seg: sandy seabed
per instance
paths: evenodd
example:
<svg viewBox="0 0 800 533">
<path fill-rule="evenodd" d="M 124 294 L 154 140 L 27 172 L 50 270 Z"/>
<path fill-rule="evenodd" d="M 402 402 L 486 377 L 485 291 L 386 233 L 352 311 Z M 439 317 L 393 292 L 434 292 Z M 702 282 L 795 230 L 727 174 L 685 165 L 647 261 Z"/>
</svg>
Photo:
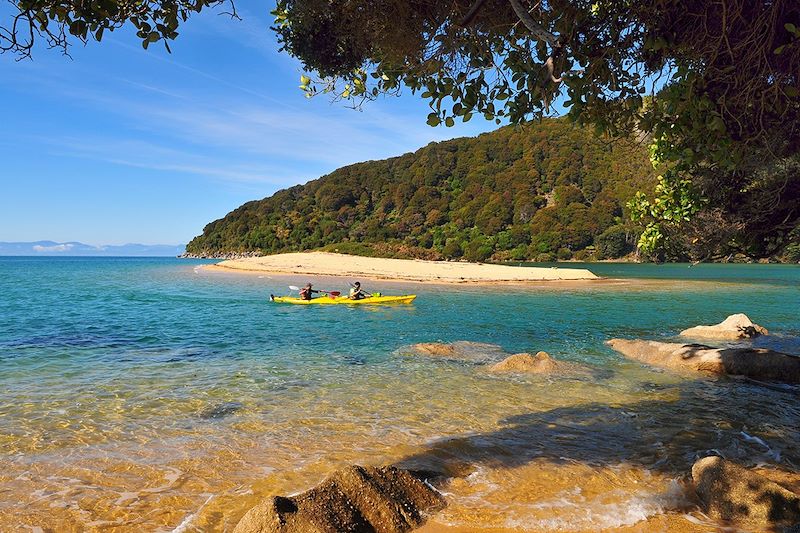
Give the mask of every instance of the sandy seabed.
<svg viewBox="0 0 800 533">
<path fill-rule="evenodd" d="M 323 252 L 291 253 L 249 258 L 226 260 L 216 264 L 214 268 L 242 271 L 319 276 L 345 276 L 359 278 L 440 283 L 490 283 L 550 281 L 572 281 L 595 280 L 600 278 L 587 269 L 551 267 L 519 267 L 502 265 L 475 263 L 394 259 L 365 257 Z"/>
</svg>

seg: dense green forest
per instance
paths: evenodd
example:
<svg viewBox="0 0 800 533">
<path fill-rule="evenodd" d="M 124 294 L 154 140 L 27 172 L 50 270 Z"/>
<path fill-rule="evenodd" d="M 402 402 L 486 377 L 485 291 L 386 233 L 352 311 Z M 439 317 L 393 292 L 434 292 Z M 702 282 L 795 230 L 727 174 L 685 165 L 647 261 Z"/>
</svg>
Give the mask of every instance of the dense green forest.
<svg viewBox="0 0 800 533">
<path fill-rule="evenodd" d="M 187 253 L 206 255 L 253 252 L 265 254 L 322 248 L 360 254 L 438 259 L 497 260 L 532 260 L 617 258 L 633 251 L 638 231 L 628 221 L 625 204 L 637 190 L 651 190 L 656 177 L 642 143 L 600 140 L 589 130 L 573 126 L 564 120 L 550 119 L 536 124 L 505 128 L 473 138 L 461 138 L 429 145 L 416 152 L 389 159 L 349 165 L 308 183 L 279 191 L 269 198 L 246 203 L 223 218 L 207 225 L 203 233 L 188 244 Z"/>
</svg>

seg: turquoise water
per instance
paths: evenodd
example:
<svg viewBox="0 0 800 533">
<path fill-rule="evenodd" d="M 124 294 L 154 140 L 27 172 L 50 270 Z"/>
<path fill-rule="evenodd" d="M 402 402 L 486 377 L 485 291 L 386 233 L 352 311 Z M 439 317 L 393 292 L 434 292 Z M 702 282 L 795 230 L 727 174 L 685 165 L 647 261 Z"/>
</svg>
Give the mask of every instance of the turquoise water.
<svg viewBox="0 0 800 533">
<path fill-rule="evenodd" d="M 363 281 L 369 291 L 419 294 L 414 304 L 371 308 L 270 305 L 268 294 L 288 294 L 287 284 L 303 284 L 305 279 L 210 272 L 197 267 L 208 262 L 170 259 L 44 258 L 0 258 L 0 467 L 0 489 L 13 496 L 0 503 L 0 529 L 10 524 L 78 530 L 109 526 L 169 531 L 188 520 L 200 530 L 228 530 L 252 495 L 306 488 L 332 467 L 345 462 L 447 462 L 439 451 L 420 458 L 439 443 L 469 435 L 484 435 L 500 455 L 520 445 L 520 434 L 497 431 L 527 416 L 606 416 L 606 406 L 632 405 L 654 420 L 638 430 L 648 438 L 626 444 L 632 457 L 609 449 L 603 439 L 587 439 L 587 449 L 575 450 L 558 439 L 541 443 L 584 464 L 630 462 L 674 480 L 698 450 L 722 447 L 730 453 L 758 454 L 755 462 L 791 467 L 800 464 L 796 439 L 800 416 L 796 390 L 757 389 L 736 383 L 690 382 L 625 360 L 602 343 L 611 337 L 640 337 L 670 340 L 684 327 L 717 321 L 741 311 L 773 333 L 756 344 L 800 354 L 800 265 L 582 265 L 603 276 L 624 281 L 585 286 L 542 285 L 525 287 L 442 286 Z M 420 342 L 450 342 L 464 340 L 497 344 L 510 353 L 545 350 L 557 359 L 590 365 L 594 376 L 588 382 L 489 377 L 474 365 L 404 356 L 403 347 Z M 675 437 L 684 422 L 675 412 L 695 413 L 694 437 L 663 457 L 653 457 L 650 444 L 662 441 L 665 424 Z M 345 291 L 347 280 L 319 279 L 317 288 Z M 442 523 L 478 526 L 451 510 Z M 461 449 L 446 453 L 462 462 L 481 463 Z M 544 433 L 525 422 L 527 444 Z M 741 431 L 767 442 L 766 448 L 739 436 Z M 536 519 L 515 508 L 519 524 Z M 704 434 L 702 426 L 714 423 L 716 432 Z"/>
</svg>

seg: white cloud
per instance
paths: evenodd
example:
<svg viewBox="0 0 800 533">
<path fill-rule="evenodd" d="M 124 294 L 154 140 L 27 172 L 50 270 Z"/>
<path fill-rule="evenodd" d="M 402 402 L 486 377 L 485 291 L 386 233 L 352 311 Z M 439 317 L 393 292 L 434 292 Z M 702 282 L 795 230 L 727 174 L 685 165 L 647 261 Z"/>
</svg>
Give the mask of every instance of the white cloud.
<svg viewBox="0 0 800 533">
<path fill-rule="evenodd" d="M 49 246 L 35 245 L 32 247 L 34 252 L 41 253 L 46 253 L 69 252 L 75 246 L 72 244 L 59 244 L 57 245 Z"/>
<path fill-rule="evenodd" d="M 279 188 L 289 183 L 295 183 L 304 177 L 288 173 L 282 167 L 265 164 L 232 164 L 226 161 L 204 156 L 194 152 L 165 147 L 149 141 L 137 139 L 90 137 L 77 138 L 71 137 L 37 137 L 35 143 L 51 145 L 50 154 L 62 157 L 77 157 L 137 168 L 183 173 L 203 176 L 231 182 L 268 184 Z"/>
</svg>

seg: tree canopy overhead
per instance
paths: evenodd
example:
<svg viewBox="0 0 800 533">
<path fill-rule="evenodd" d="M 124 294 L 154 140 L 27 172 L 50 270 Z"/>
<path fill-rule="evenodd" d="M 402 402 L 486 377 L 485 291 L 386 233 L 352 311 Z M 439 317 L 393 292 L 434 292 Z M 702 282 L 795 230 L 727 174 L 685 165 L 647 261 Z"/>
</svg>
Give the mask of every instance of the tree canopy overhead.
<svg viewBox="0 0 800 533">
<path fill-rule="evenodd" d="M 638 129 L 693 144 L 703 157 L 737 163 L 730 143 L 768 148 L 777 155 L 797 150 L 800 60 L 800 4 L 794 0 L 667 1 L 663 0 L 552 0 L 529 3 L 525 0 L 416 0 L 278 0 L 275 29 L 283 48 L 321 76 L 323 85 L 337 81 L 344 97 L 371 98 L 405 85 L 429 100 L 433 109 L 431 124 L 460 117 L 467 120 L 476 112 L 517 123 L 544 115 L 558 95 L 566 95 L 570 116 L 613 133 Z M 664 87 L 650 105 L 643 105 L 643 95 L 652 91 L 654 84 Z M 304 85 L 312 92 L 320 88 L 304 79 Z"/>
</svg>

